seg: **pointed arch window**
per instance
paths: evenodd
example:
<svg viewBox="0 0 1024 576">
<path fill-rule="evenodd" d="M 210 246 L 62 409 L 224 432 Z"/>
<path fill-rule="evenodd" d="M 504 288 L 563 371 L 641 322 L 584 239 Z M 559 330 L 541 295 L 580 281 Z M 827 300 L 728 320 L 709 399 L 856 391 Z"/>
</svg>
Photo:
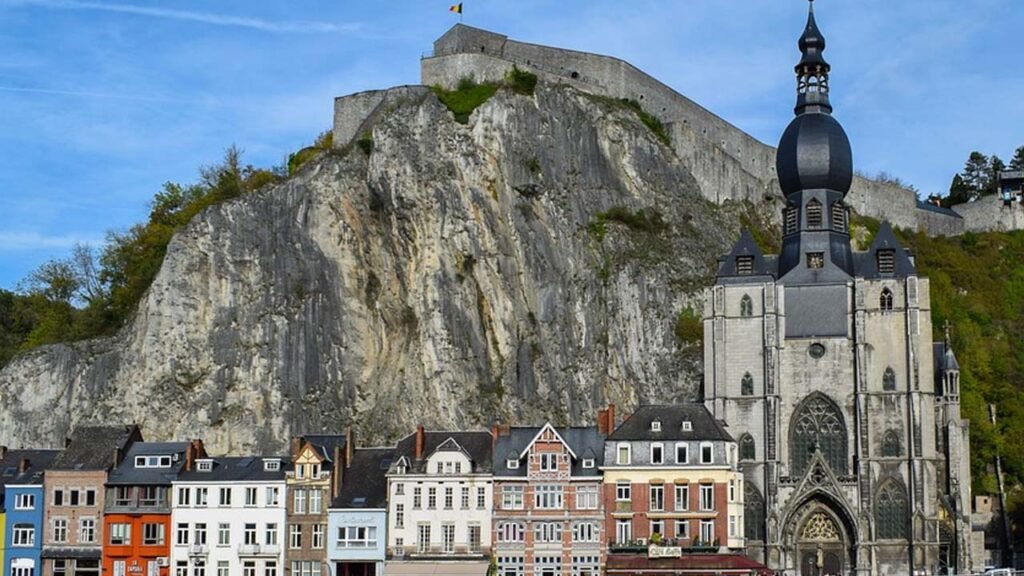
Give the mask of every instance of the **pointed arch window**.
<svg viewBox="0 0 1024 576">
<path fill-rule="evenodd" d="M 754 383 L 751 374 L 748 372 L 744 374 L 744 375 L 741 381 L 741 396 L 754 396 Z"/>
<path fill-rule="evenodd" d="M 887 367 L 883 375 L 883 391 L 895 391 L 897 387 L 896 386 L 896 376 L 895 372 L 891 367 Z"/>
<path fill-rule="evenodd" d="M 791 475 L 799 477 L 805 473 L 814 452 L 820 452 L 835 474 L 840 475 L 847 474 L 847 436 L 843 416 L 835 403 L 822 394 L 816 393 L 805 400 L 793 415 L 790 429 Z"/>
<path fill-rule="evenodd" d="M 756 460 L 756 450 L 754 438 L 748 433 L 746 433 L 741 436 L 739 443 L 739 453 L 740 461 L 752 461 Z"/>
<path fill-rule="evenodd" d="M 816 199 L 811 199 L 806 205 L 806 219 L 808 228 L 821 228 L 823 220 L 823 211 L 822 204 Z"/>
<path fill-rule="evenodd" d="M 882 450 L 881 455 L 884 457 L 899 457 L 901 454 L 901 447 L 898 433 L 894 430 L 889 430 L 884 436 L 882 442 Z"/>
<path fill-rule="evenodd" d="M 846 213 L 845 208 L 841 201 L 832 202 L 831 209 L 832 229 L 837 232 L 846 232 L 847 230 Z"/>
<path fill-rule="evenodd" d="M 878 539 L 906 539 L 908 530 L 907 511 L 907 499 L 905 491 L 902 486 L 895 481 L 889 479 L 878 492 L 875 508 L 876 534 Z"/>
<path fill-rule="evenodd" d="M 742 298 L 740 304 L 740 313 L 741 317 L 753 317 L 753 301 L 750 296 L 745 294 Z"/>
<path fill-rule="evenodd" d="M 884 288 L 880 294 L 879 301 L 880 309 L 883 311 L 888 312 L 893 310 L 893 294 L 889 288 Z"/>
<path fill-rule="evenodd" d="M 753 482 L 744 482 L 744 536 L 749 541 L 765 541 L 765 502 L 760 492 Z"/>
</svg>

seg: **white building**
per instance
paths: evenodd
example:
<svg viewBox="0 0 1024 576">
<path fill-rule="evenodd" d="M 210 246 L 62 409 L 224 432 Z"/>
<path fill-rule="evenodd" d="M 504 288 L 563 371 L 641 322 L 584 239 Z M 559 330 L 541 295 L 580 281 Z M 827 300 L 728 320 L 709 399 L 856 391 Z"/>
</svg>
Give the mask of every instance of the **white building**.
<svg viewBox="0 0 1024 576">
<path fill-rule="evenodd" d="M 487 432 L 427 432 L 422 427 L 399 442 L 387 475 L 388 489 L 388 543 L 385 570 L 388 575 L 467 574 L 480 575 L 486 573 L 491 550 L 492 492 L 492 435 Z"/>
<path fill-rule="evenodd" d="M 286 509 L 285 469 L 290 465 L 282 458 L 237 457 L 198 459 L 192 469 L 183 471 L 172 485 L 171 576 L 281 576 L 285 574 L 283 553 L 285 541 Z"/>
</svg>

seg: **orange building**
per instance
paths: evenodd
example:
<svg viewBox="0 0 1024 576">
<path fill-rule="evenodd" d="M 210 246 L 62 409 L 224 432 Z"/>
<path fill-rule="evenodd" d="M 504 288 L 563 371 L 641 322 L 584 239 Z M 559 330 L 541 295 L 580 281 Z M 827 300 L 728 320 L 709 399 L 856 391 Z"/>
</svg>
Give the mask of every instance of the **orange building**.
<svg viewBox="0 0 1024 576">
<path fill-rule="evenodd" d="M 103 517 L 104 535 L 102 563 L 104 576 L 169 576 L 170 539 L 176 536 L 171 533 L 171 483 L 182 469 L 190 469 L 196 458 L 206 457 L 201 440 L 189 442 L 166 443 L 140 442 L 133 445 L 120 466 L 110 471 L 106 486 L 105 508 Z M 206 543 L 205 529 L 203 534 L 195 534 L 193 541 Z"/>
</svg>

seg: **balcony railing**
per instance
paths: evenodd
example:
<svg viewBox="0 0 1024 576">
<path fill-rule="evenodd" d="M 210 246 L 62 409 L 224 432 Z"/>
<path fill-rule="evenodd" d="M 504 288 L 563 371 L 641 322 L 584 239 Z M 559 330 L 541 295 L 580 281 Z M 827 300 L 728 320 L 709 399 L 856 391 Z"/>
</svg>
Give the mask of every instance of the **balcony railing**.
<svg viewBox="0 0 1024 576">
<path fill-rule="evenodd" d="M 280 554 L 280 545 L 242 544 L 241 544 L 238 548 L 238 552 L 239 556 L 275 556 Z"/>
<path fill-rule="evenodd" d="M 720 547 L 716 544 L 709 544 L 698 541 L 691 541 L 687 539 L 664 539 L 655 546 L 664 547 L 677 547 L 681 548 L 683 554 L 692 553 L 717 553 Z M 618 542 L 614 540 L 608 542 L 608 548 L 610 553 L 623 553 L 646 554 L 652 545 L 649 541 L 635 540 L 624 542 Z"/>
<path fill-rule="evenodd" d="M 209 554 L 209 548 L 207 544 L 191 544 L 189 548 L 189 555 L 194 557 L 199 556 L 204 557 Z"/>
</svg>

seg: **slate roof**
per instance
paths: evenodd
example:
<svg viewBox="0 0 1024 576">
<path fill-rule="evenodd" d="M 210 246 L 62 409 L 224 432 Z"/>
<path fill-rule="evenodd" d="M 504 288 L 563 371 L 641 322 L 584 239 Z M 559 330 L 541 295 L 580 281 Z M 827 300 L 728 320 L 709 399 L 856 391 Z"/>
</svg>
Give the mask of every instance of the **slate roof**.
<svg viewBox="0 0 1024 576">
<path fill-rule="evenodd" d="M 312 444 L 317 451 L 325 461 L 333 462 L 333 456 L 335 448 L 340 449 L 344 454 L 346 443 L 346 435 L 307 435 L 301 437 L 303 441 Z"/>
<path fill-rule="evenodd" d="M 754 276 L 775 276 L 777 272 L 777 257 L 765 257 L 748 229 L 743 229 L 739 240 L 728 255 L 719 259 L 718 277 L 737 277 L 748 278 Z M 737 258 L 741 256 L 753 256 L 753 262 L 752 273 L 741 275 L 737 273 Z"/>
<path fill-rule="evenodd" d="M 131 447 L 122 462 L 108 474 L 107 485 L 170 485 L 184 466 L 185 462 L 185 452 L 189 442 L 135 442 Z M 134 459 L 138 456 L 171 456 L 171 466 L 167 468 L 154 468 L 136 467 Z"/>
<path fill-rule="evenodd" d="M 932 212 L 959 219 L 962 219 L 962 216 L 953 210 L 945 207 L 937 206 L 929 202 L 918 200 L 917 203 L 917 208 L 921 210 Z"/>
<path fill-rule="evenodd" d="M 134 442 L 143 440 L 141 433 L 137 425 L 100 425 L 98 426 L 80 426 L 74 431 L 69 445 L 52 462 L 49 470 L 66 471 L 82 470 L 87 471 L 108 471 L 113 465 L 115 450 L 120 449 L 123 453 Z"/>
<path fill-rule="evenodd" d="M 571 474 L 574 477 L 602 476 L 599 468 L 603 465 L 604 445 L 607 436 L 599 432 L 597 428 L 593 427 L 571 427 L 553 428 L 576 456 L 572 463 Z M 526 477 L 528 471 L 525 463 L 521 463 L 518 468 L 512 469 L 507 468 L 507 461 L 511 459 L 519 460 L 524 451 L 544 427 L 510 427 L 508 435 L 499 435 L 494 448 L 494 476 Z M 584 459 L 594 459 L 594 467 L 585 469 L 582 465 Z"/>
<path fill-rule="evenodd" d="M 184 482 L 249 482 L 284 481 L 286 471 L 291 470 L 291 458 L 284 456 L 245 456 L 243 457 L 222 457 L 212 458 L 213 464 L 211 471 L 199 471 L 195 465 L 190 471 L 183 470 L 178 474 L 177 481 Z M 264 458 L 278 459 L 281 461 L 279 471 L 268 471 L 264 469 Z"/>
<path fill-rule="evenodd" d="M 399 441 L 396 447 L 394 460 L 393 464 L 403 457 L 410 463 L 407 473 L 416 474 L 421 474 L 426 472 L 425 468 L 427 459 L 443 444 L 450 439 L 454 440 L 465 452 L 473 464 L 473 474 L 492 473 L 492 437 L 490 432 L 482 431 L 425 431 L 424 436 L 424 446 L 421 460 L 414 460 L 415 452 L 416 432 L 412 433 Z"/>
<path fill-rule="evenodd" d="M 331 509 L 387 509 L 387 485 L 386 474 L 394 457 L 394 448 L 388 448 L 358 448 L 354 450 L 351 463 L 344 471 L 341 489 L 338 496 L 331 504 Z"/>
<path fill-rule="evenodd" d="M 608 441 L 658 441 L 662 440 L 677 441 L 734 441 L 721 422 L 716 420 L 702 403 L 684 403 L 673 405 L 661 405 L 641 406 L 630 416 L 608 437 Z M 655 432 L 650 429 L 653 420 L 661 420 L 661 432 Z M 693 430 L 683 431 L 682 424 L 685 420 L 691 422 Z"/>
<path fill-rule="evenodd" d="M 4 458 L 0 460 L 0 494 L 4 493 L 4 485 L 41 485 L 44 471 L 60 452 L 56 450 L 8 450 Z M 29 464 L 24 472 L 18 472 L 20 464 L 26 458 Z"/>
<path fill-rule="evenodd" d="M 868 252 L 854 254 L 857 276 L 868 279 L 891 278 L 903 278 L 916 274 L 916 268 L 910 259 L 909 255 L 896 238 L 890 223 L 883 221 Z M 895 269 L 894 274 L 881 274 L 877 268 L 877 252 L 882 249 L 893 249 L 895 253 Z"/>
</svg>

